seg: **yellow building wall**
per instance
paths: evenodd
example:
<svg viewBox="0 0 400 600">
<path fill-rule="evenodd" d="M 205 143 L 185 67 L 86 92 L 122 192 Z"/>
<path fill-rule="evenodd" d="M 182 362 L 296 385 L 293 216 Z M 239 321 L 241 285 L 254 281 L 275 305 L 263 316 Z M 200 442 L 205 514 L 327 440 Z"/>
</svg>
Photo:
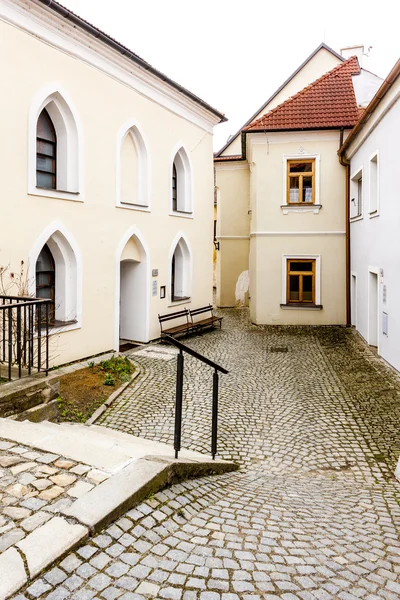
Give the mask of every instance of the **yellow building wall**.
<svg viewBox="0 0 400 600">
<path fill-rule="evenodd" d="M 339 131 L 326 132 L 309 132 L 268 133 L 268 140 L 262 133 L 249 136 L 248 144 L 249 160 L 254 165 L 251 172 L 251 216 L 250 275 L 251 317 L 254 322 L 260 324 L 345 324 L 346 317 L 345 206 L 345 170 L 338 161 Z M 283 255 L 305 255 L 319 255 L 321 267 L 321 298 L 322 310 L 281 308 L 283 279 L 287 276 L 282 264 Z M 285 215 L 286 173 L 285 157 L 305 157 L 316 156 L 319 161 L 319 171 L 316 175 L 315 185 L 319 187 L 320 210 L 303 211 L 301 207 Z"/>
<path fill-rule="evenodd" d="M 73 236 L 82 255 L 83 275 L 82 304 L 82 327 L 53 337 L 52 344 L 53 364 L 60 364 L 114 348 L 116 331 L 116 252 L 121 239 L 132 226 L 139 231 L 149 250 L 150 289 L 149 339 L 158 338 L 160 331 L 157 314 L 176 310 L 169 299 L 170 253 L 173 242 L 182 231 L 186 235 L 192 256 L 192 277 L 191 300 L 183 305 L 198 307 L 212 302 L 213 229 L 213 166 L 212 133 L 167 109 L 83 61 L 75 58 L 6 23 L 0 22 L 1 55 L 8 58 L 1 63 L 1 77 L 4 92 L 1 96 L 2 130 L 3 141 L 0 145 L 0 162 L 3 174 L 0 200 L 1 218 L 0 265 L 10 265 L 10 269 L 17 271 L 21 260 L 27 264 L 31 249 L 43 231 L 54 221 L 60 221 Z M 55 83 L 67 92 L 81 123 L 84 183 L 81 203 L 27 194 L 28 144 L 28 115 L 33 98 L 51 83 Z M 117 135 L 122 126 L 133 117 L 146 140 L 150 159 L 151 213 L 116 207 L 116 155 Z M 193 218 L 170 216 L 171 196 L 171 167 L 174 154 L 182 143 L 188 152 L 193 176 Z M 152 296 L 151 269 L 159 269 L 157 296 Z M 160 300 L 158 288 L 162 285 L 167 286 L 167 297 Z"/>
<path fill-rule="evenodd" d="M 218 213 L 217 226 L 217 237 L 220 248 L 217 254 L 216 276 L 217 292 L 216 298 L 217 306 L 224 307 L 236 306 L 238 302 L 235 292 L 237 282 L 240 276 L 244 271 L 248 271 L 249 241 L 249 192 L 249 169 L 246 161 L 225 165 L 216 163 L 217 209 Z"/>
</svg>

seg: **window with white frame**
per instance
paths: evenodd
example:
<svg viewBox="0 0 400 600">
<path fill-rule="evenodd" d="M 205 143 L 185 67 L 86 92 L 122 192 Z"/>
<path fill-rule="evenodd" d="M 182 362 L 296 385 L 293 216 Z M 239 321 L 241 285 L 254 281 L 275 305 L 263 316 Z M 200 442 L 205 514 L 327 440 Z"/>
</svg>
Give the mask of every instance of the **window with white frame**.
<svg viewBox="0 0 400 600">
<path fill-rule="evenodd" d="M 185 300 L 190 298 L 190 273 L 191 265 L 189 249 L 184 239 L 182 237 L 176 245 L 171 260 L 171 276 L 170 280 L 171 284 L 170 289 L 171 301 L 173 302 Z"/>
<path fill-rule="evenodd" d="M 297 160 L 287 160 L 287 204 L 292 204 L 315 203 L 315 159 L 301 159 Z"/>
<path fill-rule="evenodd" d="M 370 177 L 369 188 L 369 212 L 370 216 L 374 216 L 378 213 L 379 205 L 379 172 L 378 155 L 377 153 L 370 159 L 369 166 L 369 173 Z"/>
<path fill-rule="evenodd" d="M 81 147 L 76 120 L 70 106 L 59 91 L 48 94 L 44 99 L 36 99 L 32 104 L 29 117 L 29 154 L 28 183 L 29 193 L 46 196 L 76 199 L 81 190 L 80 163 Z"/>
<path fill-rule="evenodd" d="M 362 216 L 363 208 L 363 172 L 362 168 L 355 173 L 355 174 L 351 176 L 350 183 L 350 218 L 358 218 Z"/>
<path fill-rule="evenodd" d="M 173 213 L 182 213 L 191 214 L 193 210 L 192 203 L 192 177 L 190 164 L 188 156 L 185 150 L 182 147 L 176 154 L 172 165 L 171 180 L 171 208 Z"/>
<path fill-rule="evenodd" d="M 119 202 L 120 206 L 149 208 L 149 175 L 148 154 L 146 145 L 142 136 L 137 126 L 133 125 L 123 133 L 118 160 L 119 159 Z"/>
<path fill-rule="evenodd" d="M 282 308 L 308 308 L 321 309 L 320 271 L 321 255 L 283 255 L 282 260 Z"/>
<path fill-rule="evenodd" d="M 52 303 L 50 310 L 50 315 L 53 325 L 57 326 L 68 325 L 77 321 L 77 262 L 75 254 L 67 239 L 60 231 L 55 231 L 48 239 L 40 251 L 35 266 L 35 279 L 36 297 L 50 299 Z"/>
</svg>

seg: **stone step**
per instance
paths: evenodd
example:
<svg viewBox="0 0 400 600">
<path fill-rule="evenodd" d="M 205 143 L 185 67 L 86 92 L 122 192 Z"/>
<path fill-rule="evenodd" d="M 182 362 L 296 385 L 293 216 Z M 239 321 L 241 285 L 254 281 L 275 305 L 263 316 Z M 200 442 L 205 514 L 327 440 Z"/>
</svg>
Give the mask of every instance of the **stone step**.
<svg viewBox="0 0 400 600">
<path fill-rule="evenodd" d="M 88 465 L 101 469 L 110 473 L 115 473 L 119 471 L 132 461 L 148 456 L 161 456 L 173 459 L 174 451 L 172 446 L 137 437 L 100 426 L 92 426 L 88 427 L 81 424 L 74 424 L 64 423 L 58 424 L 49 422 L 33 423 L 29 421 L 18 422 L 6 419 L 0 419 L 0 438 L 10 439 L 19 443 L 32 446 L 41 450 L 63 456 Z M 209 461 L 210 457 L 198 453 L 183 449 L 180 454 L 180 458 L 200 462 Z"/>
</svg>

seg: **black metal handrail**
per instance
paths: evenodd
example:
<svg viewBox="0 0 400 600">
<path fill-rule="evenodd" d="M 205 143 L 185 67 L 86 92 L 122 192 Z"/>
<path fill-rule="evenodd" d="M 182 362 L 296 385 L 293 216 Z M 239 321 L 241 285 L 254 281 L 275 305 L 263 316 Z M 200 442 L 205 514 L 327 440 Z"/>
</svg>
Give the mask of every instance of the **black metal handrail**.
<svg viewBox="0 0 400 600">
<path fill-rule="evenodd" d="M 49 328 L 51 300 L 28 297 L 24 297 L 0 295 L 0 365 L 5 363 L 7 367 L 7 379 L 11 381 L 13 365 L 18 369 L 18 378 L 22 378 L 22 369 L 26 369 L 29 376 L 33 370 L 44 371 L 48 374 L 49 366 Z"/>
<path fill-rule="evenodd" d="M 183 351 L 200 361 L 214 369 L 213 378 L 212 418 L 211 437 L 211 453 L 214 461 L 217 451 L 218 415 L 218 407 L 219 373 L 228 374 L 228 370 L 202 355 L 168 335 L 165 335 L 164 339 L 178 348 L 179 352 L 177 359 L 176 399 L 175 404 L 175 418 L 174 441 L 175 458 L 178 459 L 178 453 L 181 449 L 182 417 L 183 383 L 184 361 Z"/>
</svg>

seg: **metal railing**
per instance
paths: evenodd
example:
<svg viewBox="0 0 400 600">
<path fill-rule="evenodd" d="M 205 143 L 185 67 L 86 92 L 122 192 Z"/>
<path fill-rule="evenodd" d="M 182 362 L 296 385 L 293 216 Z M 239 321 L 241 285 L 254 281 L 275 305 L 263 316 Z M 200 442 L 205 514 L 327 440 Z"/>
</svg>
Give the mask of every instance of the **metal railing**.
<svg viewBox="0 0 400 600">
<path fill-rule="evenodd" d="M 182 417 L 183 384 L 184 362 L 184 358 L 183 351 L 214 369 L 213 378 L 212 411 L 211 440 L 211 450 L 212 458 L 214 461 L 217 451 L 218 417 L 218 408 L 219 372 L 227 375 L 229 371 L 168 335 L 165 335 L 164 339 L 178 348 L 179 352 L 177 359 L 176 399 L 175 404 L 175 418 L 174 441 L 175 458 L 178 459 L 178 453 L 181 449 Z"/>
<path fill-rule="evenodd" d="M 0 295 L 0 376 L 5 379 L 21 378 L 23 374 L 31 375 L 32 371 L 45 371 L 48 375 L 49 365 L 49 321 L 51 300 L 26 297 Z"/>
</svg>

